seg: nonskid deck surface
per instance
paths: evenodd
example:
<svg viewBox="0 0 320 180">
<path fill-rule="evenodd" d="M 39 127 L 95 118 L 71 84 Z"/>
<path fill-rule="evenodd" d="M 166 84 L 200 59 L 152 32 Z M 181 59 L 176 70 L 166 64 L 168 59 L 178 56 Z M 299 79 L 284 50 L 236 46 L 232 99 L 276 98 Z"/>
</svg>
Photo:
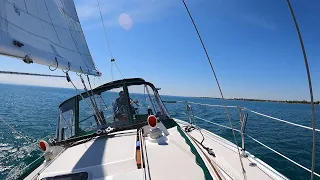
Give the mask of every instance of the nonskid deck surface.
<svg viewBox="0 0 320 180">
<path fill-rule="evenodd" d="M 125 174 L 133 170 L 137 170 L 136 159 L 136 148 L 137 130 L 129 130 L 127 131 L 122 131 L 121 134 L 117 134 L 113 137 L 105 138 L 107 137 L 101 137 L 82 144 L 81 144 L 68 148 L 56 159 L 43 171 L 39 177 L 47 177 L 73 173 L 80 172 L 88 172 L 89 176 L 89 179 L 97 179 L 109 176 L 111 177 L 115 175 L 121 174 Z"/>
<path fill-rule="evenodd" d="M 187 133 L 183 131 L 184 127 L 190 124 L 176 119 L 175 120 L 179 125 L 166 129 L 162 123 L 157 124 L 163 132 L 164 136 L 155 140 L 150 138 L 148 130 L 148 126 L 144 127 L 144 134 L 140 133 L 136 130 L 130 130 L 117 132 L 111 137 L 100 137 L 68 148 L 64 151 L 55 159 L 51 162 L 41 166 L 36 170 L 38 173 L 41 168 L 45 168 L 40 171 L 39 179 L 46 177 L 51 177 L 82 172 L 88 172 L 88 180 L 101 180 L 105 179 L 112 180 L 123 180 L 127 179 L 138 180 L 145 180 L 149 179 L 158 180 L 166 179 L 170 180 L 185 179 L 196 180 L 207 179 L 244 179 L 237 150 L 234 144 L 211 132 L 205 130 L 201 130 L 205 138 L 203 145 L 213 149 L 215 157 L 209 155 L 205 149 L 196 141 L 202 141 L 202 137 L 198 129 Z M 249 157 L 242 159 L 246 173 L 247 179 L 287 179 L 282 175 L 272 168 L 260 160 L 249 154 Z M 138 165 L 137 154 L 141 152 L 142 167 Z M 35 172 L 26 179 L 32 179 L 36 173 Z M 140 148 L 137 152 L 137 140 L 140 144 Z M 250 163 L 255 163 L 257 166 L 250 166 Z"/>
<path fill-rule="evenodd" d="M 150 176 L 152 180 L 160 180 L 169 179 L 167 180 L 189 179 L 200 180 L 205 178 L 202 168 L 196 163 L 195 156 L 190 150 L 189 144 L 186 144 L 185 140 L 180 134 L 177 130 L 177 126 L 172 128 L 168 129 L 169 134 L 165 140 L 153 141 L 149 140 L 149 137 L 145 137 L 146 147 L 148 162 L 148 166 L 150 170 Z"/>
<path fill-rule="evenodd" d="M 146 133 L 140 140 L 144 146 L 140 147 L 143 152 L 147 152 L 143 156 L 143 160 L 144 167 L 140 168 L 137 165 L 136 154 L 137 130 L 132 130 L 125 132 L 121 131 L 113 137 L 108 138 L 102 137 L 68 148 L 57 158 L 42 171 L 39 178 L 59 176 L 66 174 L 71 174 L 81 172 L 88 172 L 89 179 L 100 180 L 104 179 L 113 180 L 123 180 L 127 179 L 134 180 L 140 180 L 151 179 L 155 180 L 172 179 L 176 180 L 179 179 L 206 179 L 202 169 L 196 162 L 194 154 L 190 150 L 190 146 L 186 144 L 185 140 L 178 131 L 176 127 L 170 128 L 167 132 L 163 124 L 159 123 L 164 133 L 162 138 L 157 140 L 151 139 Z"/>
<path fill-rule="evenodd" d="M 203 129 L 201 131 L 204 137 L 203 145 L 207 147 L 212 148 L 214 153 L 216 157 L 211 156 L 207 153 L 206 153 L 215 166 L 217 167 L 222 174 L 226 175 L 226 179 L 244 179 L 237 149 L 237 146 L 229 141 L 213 133 Z M 247 158 L 242 157 L 242 160 L 246 174 L 247 179 L 257 179 L 261 180 L 274 179 L 287 179 L 287 178 L 259 159 L 250 154 Z M 194 130 L 188 133 L 188 134 L 199 142 L 203 139 L 201 134 L 198 130 Z M 190 124 L 183 121 L 175 119 L 175 121 L 182 127 Z M 256 166 L 252 166 L 252 163 L 256 164 Z M 204 152 L 208 152 L 207 151 L 202 148 Z"/>
</svg>

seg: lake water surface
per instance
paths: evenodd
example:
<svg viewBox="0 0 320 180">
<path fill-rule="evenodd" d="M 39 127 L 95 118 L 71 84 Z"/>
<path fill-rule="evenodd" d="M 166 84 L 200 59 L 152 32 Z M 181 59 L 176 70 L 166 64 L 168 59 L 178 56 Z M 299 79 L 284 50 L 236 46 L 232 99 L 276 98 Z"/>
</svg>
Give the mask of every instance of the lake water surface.
<svg viewBox="0 0 320 180">
<path fill-rule="evenodd" d="M 49 135 L 54 135 L 56 122 L 58 117 L 58 107 L 60 103 L 76 94 L 76 90 L 70 89 L 54 88 L 0 84 L 0 117 L 33 142 Z M 249 112 L 247 124 L 246 133 L 301 164 L 311 169 L 312 131 L 275 121 Z M 4 122 L 0 121 L 0 179 L 4 179 L 13 168 L 18 166 L 22 167 L 39 157 L 41 153 L 36 146 L 32 147 L 27 146 L 31 144 L 7 126 Z M 304 104 L 290 104 L 266 102 L 240 101 L 227 100 L 228 105 L 242 106 L 259 112 L 306 126 L 311 126 L 311 114 L 310 105 Z M 289 178 L 294 179 L 309 179 L 310 173 L 302 169 L 291 163 L 248 138 L 245 138 L 247 150 Z M 223 125 L 230 126 L 223 108 L 192 105 L 193 110 L 195 115 Z M 197 125 L 207 129 L 233 142 L 234 142 L 231 131 L 209 123 L 198 120 L 196 120 Z M 172 116 L 184 120 L 189 120 L 183 113 L 186 113 L 186 103 L 168 103 L 166 106 Z M 192 101 L 207 104 L 221 104 L 221 100 L 217 99 L 209 99 L 167 96 L 162 96 L 162 100 Z M 237 109 L 230 108 L 231 119 L 234 127 L 239 129 L 239 115 Z M 317 140 L 317 146 L 316 171 L 320 174 L 320 140 Z M 316 111 L 317 127 L 320 128 L 320 106 L 316 105 Z"/>
</svg>

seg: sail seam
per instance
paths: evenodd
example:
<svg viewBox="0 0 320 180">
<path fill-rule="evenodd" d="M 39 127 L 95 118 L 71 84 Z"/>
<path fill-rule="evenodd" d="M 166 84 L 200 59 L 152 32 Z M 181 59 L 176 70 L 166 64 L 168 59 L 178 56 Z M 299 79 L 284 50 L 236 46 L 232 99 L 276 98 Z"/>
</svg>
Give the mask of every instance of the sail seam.
<svg viewBox="0 0 320 180">
<path fill-rule="evenodd" d="M 79 20 L 80 22 L 79 17 L 78 20 L 75 19 L 65 11 L 64 11 L 67 16 L 72 19 L 76 22 L 80 23 Z M 66 8 L 65 4 L 65 0 L 59 0 L 64 9 L 66 9 L 65 6 Z M 74 5 L 73 1 L 71 1 L 73 2 L 69 1 Z M 76 11 L 75 5 L 74 8 Z M 78 17 L 78 15 L 76 16 Z"/>
<path fill-rule="evenodd" d="M 35 16 L 26 11 L 22 10 L 24 9 L 19 9 L 20 12 L 23 12 L 41 21 L 46 23 L 51 24 L 54 26 L 67 30 L 68 30 L 68 29 L 62 26 L 56 25 L 58 24 L 53 24 L 51 21 L 51 23 L 45 20 L 40 18 L 40 17 Z M 14 5 L 10 2 L 6 0 L 5 1 L 5 2 L 11 5 L 12 6 Z M 73 18 L 68 15 L 69 17 L 73 19 Z M 75 22 L 80 23 L 78 21 Z"/>
<path fill-rule="evenodd" d="M 52 66 L 58 63 L 53 62 L 58 58 L 59 62 L 59 68 L 64 70 L 66 66 L 66 62 L 72 63 L 72 71 L 81 72 L 80 69 L 83 69 L 82 73 L 101 76 L 94 63 L 81 27 L 74 3 L 69 3 L 69 0 L 59 0 L 37 1 L 30 4 L 29 1 L 23 0 L 15 5 L 16 1 L 2 0 L 0 6 L 3 7 L 1 11 L 0 21 L 1 49 L 0 54 L 6 55 L 22 59 L 27 55 L 33 59 L 35 63 L 48 66 Z M 26 45 L 24 48 L 18 48 L 11 45 L 16 42 L 20 42 Z"/>
<path fill-rule="evenodd" d="M 67 19 L 66 14 L 64 10 L 62 10 L 62 13 L 66 23 L 68 25 L 69 29 L 68 29 L 74 43 L 76 48 L 77 48 L 78 52 L 80 52 L 78 45 L 76 42 L 72 32 L 71 33 L 70 29 L 73 24 L 71 26 L 71 22 L 70 24 L 68 17 Z M 89 68 L 88 64 L 86 62 L 80 53 L 81 58 L 84 63 L 84 65 L 88 68 Z M 60 4 L 61 2 L 62 8 L 66 9 L 65 8 L 64 3 L 63 3 L 59 0 Z M 72 27 L 76 29 L 74 26 Z M 69 18 L 73 19 L 70 17 L 69 17 Z M 91 61 L 93 62 L 92 59 Z"/>
<path fill-rule="evenodd" d="M 36 8 L 39 18 L 40 16 L 39 9 L 37 4 L 34 0 Z M 43 21 L 40 21 L 42 29 L 43 29 L 44 32 L 45 30 L 43 26 Z M 46 39 L 50 40 L 47 38 L 46 38 Z M 28 14 L 28 9 L 27 12 Z M 27 10 L 27 7 L 26 8 Z"/>
<path fill-rule="evenodd" d="M 17 28 L 18 28 L 24 31 L 25 32 L 35 36 L 39 38 L 47 40 L 51 43 L 64 49 L 77 53 L 88 56 L 92 57 L 91 56 L 90 54 L 86 54 L 79 52 L 75 50 L 70 49 L 60 45 L 52 41 L 51 40 L 44 37 L 42 37 L 38 35 L 24 29 L 23 29 L 15 24 L 5 19 L 0 16 L 0 19 L 2 19 L 8 23 L 9 23 Z M 51 52 L 46 51 L 46 52 L 51 53 Z"/>
<path fill-rule="evenodd" d="M 88 50 L 90 57 L 92 60 L 93 66 L 95 67 L 96 71 L 100 72 L 98 68 L 93 60 L 92 56 L 90 52 L 90 50 L 87 43 L 85 43 L 85 45 Z M 80 32 L 82 37 L 85 42 L 86 42 L 86 39 L 83 32 L 81 22 L 80 24 L 80 19 L 78 19 L 79 21 L 78 23 L 81 31 L 78 32 Z M 73 0 L 72 3 L 72 4 L 75 10 L 76 10 L 75 12 L 78 18 L 79 18 L 75 5 Z"/>
<path fill-rule="evenodd" d="M 44 3 L 46 7 L 48 13 L 51 23 L 53 26 L 53 28 L 60 43 L 61 45 L 61 41 L 58 34 L 56 30 L 56 28 L 53 24 L 53 22 L 51 16 L 51 15 L 47 6 L 47 4 L 45 0 Z"/>
</svg>

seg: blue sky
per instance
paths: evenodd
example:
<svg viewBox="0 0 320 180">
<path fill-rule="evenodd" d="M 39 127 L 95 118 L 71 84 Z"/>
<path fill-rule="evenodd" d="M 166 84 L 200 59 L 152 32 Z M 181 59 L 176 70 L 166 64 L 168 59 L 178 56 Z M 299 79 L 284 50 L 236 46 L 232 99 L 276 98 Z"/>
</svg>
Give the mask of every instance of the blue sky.
<svg viewBox="0 0 320 180">
<path fill-rule="evenodd" d="M 198 27 L 213 63 L 223 91 L 226 97 L 239 97 L 269 99 L 286 99 L 309 100 L 307 78 L 302 54 L 292 19 L 285 0 L 187 0 L 186 1 Z M 181 1 L 177 0 L 99 0 L 106 25 L 113 55 L 125 77 L 141 77 L 162 88 L 161 93 L 164 94 L 190 96 L 208 96 L 219 97 L 218 90 L 206 58 L 195 31 Z M 301 0 L 292 0 L 292 5 L 295 11 L 305 43 L 308 56 L 315 96 L 320 101 L 320 2 L 316 0 L 305 1 Z M 111 80 L 111 64 L 97 5 L 95 0 L 75 0 L 77 9 L 92 56 L 103 76 L 95 81 L 97 85 Z M 18 83 L 49 86 L 72 87 L 63 80 L 29 77 L 8 76 L 0 75 L 0 82 Z M 15 60 L 6 61 L 7 57 L 1 57 L 2 63 L 0 70 L 10 70 L 43 73 L 50 73 L 47 68 L 36 65 L 27 65 Z M 130 17 L 132 25 L 128 23 L 119 22 L 119 16 Z M 121 79 L 120 75 L 114 67 L 114 79 Z M 74 81 L 78 81 L 77 77 L 73 76 Z"/>
</svg>

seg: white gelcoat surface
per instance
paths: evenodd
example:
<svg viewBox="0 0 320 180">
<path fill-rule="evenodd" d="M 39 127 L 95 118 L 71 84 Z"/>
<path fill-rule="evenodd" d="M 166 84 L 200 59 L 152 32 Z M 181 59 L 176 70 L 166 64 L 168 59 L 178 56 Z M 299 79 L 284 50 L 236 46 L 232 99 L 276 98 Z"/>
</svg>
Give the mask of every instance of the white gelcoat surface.
<svg viewBox="0 0 320 180">
<path fill-rule="evenodd" d="M 201 131 L 205 138 L 203 144 L 207 147 L 212 148 L 214 153 L 215 153 L 216 157 L 213 157 L 208 154 L 206 150 L 202 149 L 207 155 L 213 163 L 217 166 L 219 171 L 228 179 L 244 179 L 237 149 L 237 146 L 229 141 L 213 133 L 203 129 Z M 265 163 L 259 159 L 248 153 L 248 158 L 242 158 L 243 163 L 246 173 L 247 179 L 250 180 L 256 180 L 254 179 L 265 180 L 276 179 L 280 180 L 287 179 L 287 178 Z M 202 136 L 198 130 L 194 130 L 188 134 L 200 142 L 202 140 Z M 175 120 L 180 126 L 184 126 L 190 124 L 183 121 L 175 119 Z M 253 161 L 258 166 L 252 167 L 248 165 Z"/>
<path fill-rule="evenodd" d="M 146 136 L 145 140 L 149 166 L 151 178 L 153 180 L 157 180 L 170 179 L 174 180 L 181 179 L 187 180 L 188 179 L 192 180 L 197 179 L 204 179 L 204 174 L 202 169 L 197 164 L 195 159 L 195 155 L 191 152 L 188 144 L 186 144 L 185 140 L 180 134 L 175 127 L 168 130 L 170 135 L 167 136 L 167 143 L 160 143 L 160 145 L 155 141 L 150 141 Z"/>
<path fill-rule="evenodd" d="M 128 131 L 122 131 L 120 135 L 116 135 L 112 137 L 107 138 L 103 137 L 81 144 L 71 147 L 67 149 L 55 160 L 44 171 L 40 176 L 41 178 L 53 176 L 57 175 L 68 174 L 74 172 L 87 172 L 94 178 L 100 178 L 125 173 L 137 169 L 136 160 L 136 144 L 137 130 L 130 130 Z"/>
</svg>

